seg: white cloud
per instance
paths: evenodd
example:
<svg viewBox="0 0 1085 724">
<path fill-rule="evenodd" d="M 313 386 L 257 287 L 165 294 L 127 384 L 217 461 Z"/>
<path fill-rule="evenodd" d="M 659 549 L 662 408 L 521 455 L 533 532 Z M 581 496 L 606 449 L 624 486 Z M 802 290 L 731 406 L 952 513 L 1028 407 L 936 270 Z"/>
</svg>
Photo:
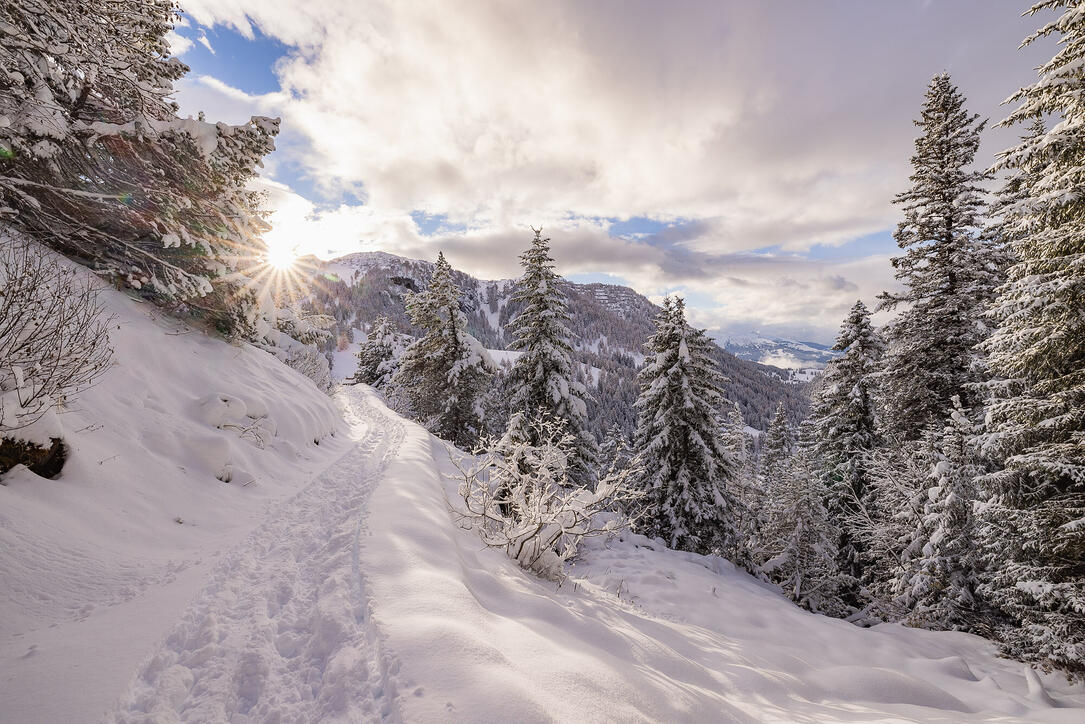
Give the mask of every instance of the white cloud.
<svg viewBox="0 0 1085 724">
<path fill-rule="evenodd" d="M 215 51 L 205 34 L 201 34 L 197 41 L 207 49 L 207 50 L 213 54 L 215 54 Z"/>
<path fill-rule="evenodd" d="M 655 2 L 440 3 L 372 0 L 344 4 L 335 0 L 188 0 L 186 10 L 198 24 L 226 23 L 251 38 L 254 27 L 297 48 L 275 67 L 284 93 L 253 97 L 203 78 L 187 84 L 181 93 L 183 108 L 198 100 L 232 111 L 283 116 L 278 163 L 291 163 L 325 191 L 351 190 L 366 206 L 305 211 L 294 201 L 290 235 L 313 234 L 309 248 L 337 248 L 351 240 L 417 254 L 443 243 L 469 272 L 510 275 L 529 224 L 543 224 L 552 233 L 563 270 L 619 273 L 649 294 L 682 287 L 716 304 L 697 308 L 705 323 L 727 319 L 824 329 L 836 325 L 857 295 L 867 299 L 891 279 L 884 259 L 827 263 L 796 257 L 746 258 L 742 252 L 774 245 L 798 253 L 816 244 L 838 244 L 892 226 L 898 214 L 889 201 L 906 185 L 914 118 L 929 77 L 948 68 L 980 114 L 1001 117 L 998 102 L 1029 77 L 1038 55 L 1014 50 L 1034 21 L 1017 19 L 1016 10 L 971 0 L 925 7 L 921 3 L 689 2 L 678 6 Z M 655 246 L 610 240 L 599 223 L 574 219 L 633 216 L 697 219 L 695 232 Z M 412 209 L 444 214 L 466 234 L 423 239 L 409 218 Z M 981 161 L 988 161 L 1009 134 L 988 134 Z"/>
<path fill-rule="evenodd" d="M 175 56 L 181 56 L 193 47 L 193 41 L 171 30 L 166 35 L 166 41 L 169 43 L 171 54 Z"/>
</svg>

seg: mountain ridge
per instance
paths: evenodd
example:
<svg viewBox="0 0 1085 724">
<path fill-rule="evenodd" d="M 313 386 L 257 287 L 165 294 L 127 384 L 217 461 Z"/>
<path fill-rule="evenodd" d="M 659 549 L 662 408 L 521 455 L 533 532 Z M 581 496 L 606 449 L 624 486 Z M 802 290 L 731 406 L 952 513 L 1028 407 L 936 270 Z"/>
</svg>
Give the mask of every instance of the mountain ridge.
<svg viewBox="0 0 1085 724">
<path fill-rule="evenodd" d="M 581 283 L 564 280 L 572 322 L 574 358 L 593 373 L 584 375 L 592 393 L 588 412 L 597 436 L 615 423 L 630 435 L 636 422 L 632 407 L 637 395 L 636 369 L 644 360 L 643 346 L 653 331 L 659 307 L 630 287 L 597 282 Z M 328 261 L 306 259 L 303 266 L 323 278 L 310 300 L 314 310 L 336 318 L 339 349 L 380 315 L 389 316 L 403 332 L 413 332 L 404 310 L 405 294 L 426 288 L 434 263 L 379 251 L 351 253 Z M 765 430 L 778 403 L 782 400 L 796 424 L 805 414 L 807 403 L 801 387 L 787 383 L 788 374 L 782 370 L 739 358 L 713 342 L 713 353 L 728 381 L 725 391 L 729 399 L 737 401 L 749 426 Z M 512 297 L 514 279 L 483 280 L 456 270 L 454 280 L 463 293 L 461 304 L 470 330 L 488 349 L 507 350 L 512 338 L 508 325 L 519 311 Z"/>
</svg>

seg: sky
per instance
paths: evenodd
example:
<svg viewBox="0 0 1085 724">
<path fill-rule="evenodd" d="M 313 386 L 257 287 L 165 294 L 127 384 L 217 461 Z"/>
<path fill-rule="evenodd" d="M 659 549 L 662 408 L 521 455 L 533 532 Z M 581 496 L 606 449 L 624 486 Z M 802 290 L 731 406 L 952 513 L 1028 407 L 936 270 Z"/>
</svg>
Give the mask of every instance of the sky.
<svg viewBox="0 0 1085 724">
<path fill-rule="evenodd" d="M 922 96 L 933 74 L 949 72 L 968 100 L 969 110 L 990 121 L 977 162 L 988 166 L 1019 132 L 995 126 L 1010 110 L 1002 101 L 1035 77 L 1035 67 L 1052 55 L 1048 44 L 1019 49 L 1020 42 L 1048 18 L 1019 16 L 1029 3 L 1012 0 L 777 0 L 771 3 L 713 0 L 672 3 L 624 0 L 414 2 L 410 0 L 186 0 L 182 22 L 171 35 L 172 49 L 192 70 L 175 88 L 182 113 L 238 124 L 257 114 L 283 118 L 276 151 L 266 159 L 261 181 L 273 212 L 268 244 L 328 258 L 354 251 L 377 250 L 432 260 L 441 249 L 456 268 L 483 278 L 517 277 L 519 255 L 540 225 L 551 241 L 559 272 L 572 280 L 626 284 L 655 300 L 675 292 L 686 297 L 693 322 L 721 334 L 757 332 L 791 339 L 831 342 L 849 307 L 860 298 L 873 307 L 879 291 L 896 288 L 889 259 L 897 250 L 891 235 L 899 216 L 892 197 L 906 188 Z"/>
</svg>

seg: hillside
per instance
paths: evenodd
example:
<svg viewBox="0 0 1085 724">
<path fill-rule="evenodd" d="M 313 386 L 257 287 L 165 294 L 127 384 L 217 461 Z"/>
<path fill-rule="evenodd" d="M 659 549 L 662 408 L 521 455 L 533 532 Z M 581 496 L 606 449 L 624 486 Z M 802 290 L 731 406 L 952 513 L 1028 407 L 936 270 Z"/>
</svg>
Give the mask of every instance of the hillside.
<svg viewBox="0 0 1085 724">
<path fill-rule="evenodd" d="M 643 345 L 653 331 L 659 307 L 628 287 L 595 283 L 587 284 L 567 283 L 576 360 L 599 371 L 584 377 L 594 398 L 589 403 L 589 417 L 598 436 L 616 422 L 631 434 L 634 423 L 632 405 L 636 397 L 635 369 L 643 360 Z M 325 263 L 309 256 L 302 266 L 306 277 L 316 282 L 312 302 L 315 310 L 337 318 L 340 342 L 382 314 L 393 318 L 404 332 L 411 331 L 403 306 L 406 293 L 424 288 L 433 270 L 430 262 L 408 259 L 383 252 L 358 252 Z M 795 422 L 805 416 L 806 400 L 801 388 L 785 383 L 786 375 L 778 369 L 741 359 L 716 346 L 715 356 L 727 379 L 726 394 L 738 402 L 750 427 L 765 430 L 778 403 L 783 400 Z M 519 311 L 510 298 L 514 287 L 511 280 L 486 281 L 458 272 L 455 279 L 463 294 L 462 304 L 471 332 L 489 349 L 505 350 L 512 338 L 507 326 Z"/>
<path fill-rule="evenodd" d="M 58 479 L 45 480 L 20 467 L 3 476 L 0 497 L 0 720 L 24 723 L 98 720 L 122 722 L 297 721 L 955 721 L 1080 721 L 1085 690 L 995 655 L 994 644 L 974 636 L 883 625 L 867 629 L 800 610 L 772 586 L 757 581 L 720 558 L 671 551 L 640 535 L 595 540 L 570 564 L 562 585 L 538 579 L 464 529 L 457 520 L 452 462 L 447 445 L 391 411 L 365 385 L 341 389 L 332 400 L 268 353 L 204 336 L 121 292 L 102 291 L 114 321 L 115 369 L 60 416 L 72 454 Z M 241 434 L 255 423 L 258 437 Z"/>
<path fill-rule="evenodd" d="M 373 392 L 356 386 L 339 396 L 356 446 L 286 505 L 272 512 L 244 543 L 226 554 L 161 646 L 148 657 L 110 717 L 117 722 L 313 720 L 436 722 L 545 721 L 976 721 L 1078 721 L 1085 703 L 1082 689 L 995 656 L 992 643 L 967 634 L 927 632 L 889 624 L 867 629 L 799 610 L 772 587 L 758 582 L 721 559 L 671 551 L 641 536 L 631 535 L 588 547 L 560 586 L 535 578 L 458 526 L 447 507 L 455 492 L 445 444 L 385 408 Z"/>
<path fill-rule="evenodd" d="M 113 320 L 109 330 L 114 362 L 99 383 L 59 410 L 54 433 L 63 438 L 70 454 L 58 479 L 42 479 L 19 465 L 0 479 L 0 722 L 92 722 L 119 695 L 135 668 L 176 620 L 223 553 L 237 545 L 273 506 L 304 488 L 312 477 L 347 450 L 343 420 L 333 401 L 306 378 L 267 353 L 246 344 L 231 345 L 162 315 L 157 307 L 108 288 L 100 296 Z"/>
</svg>

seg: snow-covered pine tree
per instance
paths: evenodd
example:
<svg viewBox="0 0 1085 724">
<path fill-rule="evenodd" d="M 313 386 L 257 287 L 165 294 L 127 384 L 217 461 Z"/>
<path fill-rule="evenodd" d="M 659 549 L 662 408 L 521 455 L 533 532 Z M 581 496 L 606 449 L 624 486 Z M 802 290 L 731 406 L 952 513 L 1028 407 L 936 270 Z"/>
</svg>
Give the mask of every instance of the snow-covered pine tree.
<svg viewBox="0 0 1085 724">
<path fill-rule="evenodd" d="M 893 237 L 905 254 L 892 258 L 896 278 L 905 285 L 901 294 L 883 292 L 880 309 L 892 309 L 902 304 L 907 306 L 886 328 L 888 346 L 882 383 L 887 428 L 909 440 L 918 439 L 926 425 L 939 421 L 955 394 L 970 405 L 973 394 L 967 386 L 976 380 L 973 347 L 983 339 L 982 306 L 997 282 L 986 259 L 990 250 L 977 232 L 984 206 L 981 185 L 990 175 L 985 171 L 971 169 L 985 124 L 964 109 L 964 98 L 945 72 L 933 78 L 926 93 L 920 119 L 915 122 L 922 132 L 915 142 L 910 188 L 895 197 L 905 213 Z"/>
<path fill-rule="evenodd" d="M 904 554 L 904 566 L 898 587 L 900 604 L 910 612 L 906 619 L 911 625 L 937 629 L 975 630 L 983 612 L 976 596 L 980 555 L 973 512 L 976 502 L 976 480 L 984 471 L 973 448 L 977 428 L 955 396 L 952 409 L 944 429 L 932 442 L 937 442 L 930 454 L 934 462 L 927 477 L 922 513 L 910 543 Z"/>
<path fill-rule="evenodd" d="M 643 472 L 638 481 L 643 494 L 640 527 L 647 535 L 662 538 L 672 548 L 702 553 L 718 552 L 744 562 L 745 554 L 738 537 L 739 503 L 728 490 L 736 464 L 723 446 L 717 411 L 724 379 L 710 353 L 710 344 L 703 330 L 694 330 L 686 323 L 683 300 L 666 298 L 657 320 L 657 329 L 646 345 L 646 362 L 639 374 L 640 395 L 636 403 L 638 421 L 634 444 Z"/>
<path fill-rule="evenodd" d="M 466 450 L 475 444 L 484 430 L 483 392 L 496 367 L 481 344 L 466 331 L 466 319 L 460 308 L 460 292 L 452 277 L 453 269 L 440 252 L 427 289 L 407 297 L 407 311 L 413 324 L 423 331 L 423 335 L 405 350 L 393 381 L 407 399 L 411 413 L 434 434 Z"/>
<path fill-rule="evenodd" d="M 827 493 L 821 481 L 813 444 L 814 428 L 805 421 L 800 427 L 798 448 L 791 457 L 786 476 L 775 485 L 773 537 L 763 541 L 770 556 L 760 568 L 770 579 L 777 583 L 792 600 L 811 611 L 841 617 L 847 614 L 849 608 L 842 602 L 841 593 L 847 586 L 848 577 L 837 568 L 836 530 L 830 523 L 824 501 Z"/>
<path fill-rule="evenodd" d="M 837 543 L 840 569 L 857 582 L 862 580 L 864 563 L 859 537 L 850 524 L 861 505 L 868 503 L 872 492 L 867 467 L 869 453 L 880 443 L 875 397 L 875 376 L 880 366 L 886 345 L 871 323 L 869 311 L 861 300 L 856 302 L 843 322 L 833 349 L 844 354 L 830 362 L 815 388 L 810 419 L 816 439 L 812 456 L 816 460 L 823 484 L 828 492 L 828 509 L 841 537 Z M 858 591 L 852 591 L 852 603 L 858 604 Z"/>
<path fill-rule="evenodd" d="M 731 493 L 741 504 L 742 517 L 739 524 L 742 541 L 749 550 L 753 550 L 759 535 L 760 522 L 759 517 L 763 502 L 763 492 L 758 483 L 753 457 L 753 444 L 740 408 L 737 402 L 728 400 L 723 402 L 722 425 L 724 447 L 735 462 L 735 473 L 730 484 Z"/>
<path fill-rule="evenodd" d="M 1085 109 L 1085 79 L 1080 70 L 1085 58 L 1085 4 L 1077 0 L 1047 0 L 1034 4 L 1029 13 L 1052 10 L 1062 13 L 1027 39 L 1026 44 L 1052 36 L 1058 38 L 1057 54 L 1038 69 L 1039 79 L 1010 97 L 1019 104 L 1002 125 L 1010 125 L 1052 115 L 1052 128 L 1044 134 L 1029 136 L 999 156 L 996 169 L 1018 174 L 1024 185 L 1020 200 L 1002 209 L 1002 224 L 1017 256 L 991 314 L 998 330 L 982 345 L 993 377 L 986 412 L 987 431 L 981 438 L 983 452 L 1002 464 L 1004 469 L 981 480 L 992 500 L 983 508 L 982 527 L 989 568 L 980 592 L 1014 620 L 1000 631 L 1006 653 L 1047 668 L 1059 668 L 1072 678 L 1085 679 L 1085 445 L 1085 317 L 1081 313 L 1085 290 L 1085 199 L 1080 192 L 1085 166 L 1085 139 L 1081 132 Z"/>
<path fill-rule="evenodd" d="M 774 494 L 774 486 L 785 479 L 789 464 L 789 460 L 794 451 L 795 439 L 784 402 L 780 402 L 762 444 L 758 473 L 759 482 L 767 497 L 772 498 Z"/>
<path fill-rule="evenodd" d="M 762 444 L 757 469 L 757 482 L 763 500 L 759 507 L 758 534 L 752 546 L 755 563 L 761 565 L 775 555 L 773 549 L 775 542 L 783 538 L 785 524 L 782 517 L 783 492 L 789 473 L 795 448 L 795 438 L 784 403 L 780 402 Z"/>
<path fill-rule="evenodd" d="M 629 467 L 634 456 L 634 452 L 630 441 L 619 424 L 615 423 L 609 428 L 599 451 L 599 457 L 604 471 L 608 474 L 617 473 Z"/>
<path fill-rule="evenodd" d="M 511 301 L 521 304 L 521 310 L 511 324 L 516 337 L 510 347 L 521 352 L 510 373 L 510 385 L 513 391 L 511 406 L 514 414 L 510 420 L 510 432 L 535 445 L 533 434 L 537 427 L 528 423 L 541 413 L 564 421 L 574 441 L 573 454 L 569 464 L 568 478 L 575 485 L 590 487 L 596 478 L 599 463 L 597 442 L 587 427 L 586 388 L 576 378 L 571 355 L 570 317 L 561 278 L 555 272 L 547 238 L 543 238 L 539 228 L 529 247 L 520 257 L 524 273 L 517 283 Z"/>
<path fill-rule="evenodd" d="M 173 0 L 147 0 L 134 5 L 106 0 L 59 0 L 53 3 L 9 2 L 0 4 L 0 117 L 7 119 L 0 131 L 0 211 L 31 236 L 148 295 L 200 316 L 227 334 L 257 338 L 261 306 L 237 268 L 265 253 L 259 234 L 268 228 L 260 212 L 261 196 L 248 188 L 262 157 L 272 151 L 279 120 L 257 117 L 238 127 L 177 117 L 172 84 L 189 70 L 170 54 L 166 36 L 179 14 Z"/>
<path fill-rule="evenodd" d="M 391 320 L 386 316 L 381 316 L 373 324 L 364 342 L 360 344 L 357 354 L 358 364 L 357 370 L 351 379 L 351 383 L 362 383 L 370 385 L 378 389 L 385 390 L 391 383 L 410 340 L 409 336 L 399 332 Z"/>
<path fill-rule="evenodd" d="M 864 561 L 863 593 L 867 599 L 866 610 L 877 619 L 895 621 L 904 619 L 910 613 L 900 600 L 900 583 L 905 573 L 905 561 L 911 557 L 910 550 L 920 526 L 927 497 L 927 477 L 933 464 L 933 452 L 938 448 L 935 432 L 928 428 L 919 441 L 892 440 L 866 455 L 872 493 L 844 521 L 858 538 Z"/>
<path fill-rule="evenodd" d="M 746 430 L 746 424 L 738 403 L 732 400 L 724 400 L 722 408 L 724 444 L 733 457 L 740 468 L 747 468 L 752 467 L 752 442 L 749 434 Z"/>
</svg>

